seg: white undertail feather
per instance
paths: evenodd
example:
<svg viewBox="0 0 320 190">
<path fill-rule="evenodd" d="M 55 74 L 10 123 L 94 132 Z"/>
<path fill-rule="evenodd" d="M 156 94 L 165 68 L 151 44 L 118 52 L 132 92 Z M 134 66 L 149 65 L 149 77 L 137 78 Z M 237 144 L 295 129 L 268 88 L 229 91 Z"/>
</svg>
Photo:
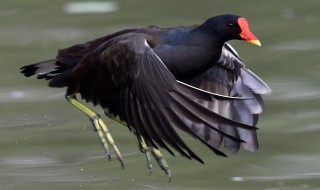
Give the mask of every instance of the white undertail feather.
<svg viewBox="0 0 320 190">
<path fill-rule="evenodd" d="M 59 67 L 54 63 L 57 61 L 53 60 L 49 60 L 45 61 L 42 62 L 38 63 L 37 63 L 35 67 L 39 68 L 35 71 L 35 74 L 42 74 L 40 75 L 44 74 L 57 70 L 56 68 Z"/>
</svg>

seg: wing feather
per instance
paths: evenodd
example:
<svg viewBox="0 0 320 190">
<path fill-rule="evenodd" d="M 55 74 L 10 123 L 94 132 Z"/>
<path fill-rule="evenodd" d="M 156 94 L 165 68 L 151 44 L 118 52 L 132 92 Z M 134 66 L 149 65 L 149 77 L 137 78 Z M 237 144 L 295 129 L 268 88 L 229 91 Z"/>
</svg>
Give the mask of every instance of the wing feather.
<svg viewBox="0 0 320 190">
<path fill-rule="evenodd" d="M 262 113 L 264 109 L 264 104 L 260 94 L 269 94 L 271 91 L 267 84 L 255 74 L 253 72 L 246 68 L 241 58 L 232 46 L 227 43 L 224 44 L 222 51 L 221 56 L 218 62 L 212 66 L 212 68 L 200 75 L 182 82 L 203 90 L 229 97 L 247 97 L 242 101 L 223 101 L 223 99 L 214 98 L 210 101 L 202 99 L 199 103 L 218 114 L 235 121 L 256 127 L 258 120 L 258 115 Z M 220 123 L 218 128 L 222 131 L 247 142 L 242 144 L 244 148 L 253 151 L 257 150 L 258 146 L 258 142 L 255 130 L 252 130 L 238 127 L 236 128 L 230 124 L 226 124 Z M 233 152 L 239 151 L 240 143 L 231 138 L 224 136 L 224 146 Z M 204 134 L 201 136 L 208 136 L 209 138 L 216 139 L 218 135 L 211 135 L 213 130 L 202 130 Z M 202 129 L 204 127 L 198 124 L 198 128 Z"/>
</svg>

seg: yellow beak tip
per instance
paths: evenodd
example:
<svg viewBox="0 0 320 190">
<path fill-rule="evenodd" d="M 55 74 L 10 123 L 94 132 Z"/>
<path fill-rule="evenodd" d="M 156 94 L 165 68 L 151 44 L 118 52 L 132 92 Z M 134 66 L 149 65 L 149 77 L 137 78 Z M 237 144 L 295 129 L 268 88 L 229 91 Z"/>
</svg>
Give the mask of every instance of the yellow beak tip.
<svg viewBox="0 0 320 190">
<path fill-rule="evenodd" d="M 261 42 L 258 40 L 248 40 L 248 42 L 254 44 L 258 46 L 261 46 Z"/>
</svg>

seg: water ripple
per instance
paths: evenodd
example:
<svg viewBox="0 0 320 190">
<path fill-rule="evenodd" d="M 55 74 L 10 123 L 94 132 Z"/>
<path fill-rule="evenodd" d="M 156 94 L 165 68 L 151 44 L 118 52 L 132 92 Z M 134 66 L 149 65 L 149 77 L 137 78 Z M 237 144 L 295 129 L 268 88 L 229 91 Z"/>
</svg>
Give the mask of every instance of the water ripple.
<svg viewBox="0 0 320 190">
<path fill-rule="evenodd" d="M 57 160 L 51 157 L 41 156 L 22 156 L 20 157 L 12 157 L 4 159 L 1 161 L 6 165 L 12 165 L 16 167 L 43 167 L 55 165 L 60 162 Z"/>
<path fill-rule="evenodd" d="M 230 179 L 233 181 L 241 182 L 244 181 L 266 181 L 283 180 L 291 180 L 308 179 L 315 179 L 320 178 L 320 173 L 299 173 L 295 174 L 272 176 L 242 176 L 244 177 L 239 176 L 235 176 Z"/>
<path fill-rule="evenodd" d="M 282 42 L 275 44 L 272 46 L 271 47 L 272 49 L 285 50 L 300 51 L 304 51 L 316 49 L 320 49 L 320 44 L 318 41 L 314 40 L 297 39 L 297 40 L 288 41 L 286 42 Z"/>
<path fill-rule="evenodd" d="M 0 103 L 7 103 L 26 102 L 35 102 L 47 100 L 60 99 L 64 97 L 64 93 L 63 92 L 59 92 L 58 93 L 56 89 L 30 89 L 26 90 L 16 89 L 6 89 L 2 88 L 0 94 Z"/>
<path fill-rule="evenodd" d="M 315 86 L 314 86 L 306 81 L 297 81 L 289 79 L 282 79 L 282 81 L 280 82 L 270 82 L 270 86 L 272 86 L 272 90 L 273 90 L 272 96 L 270 96 L 271 99 L 288 101 L 295 100 L 300 100 L 319 99 L 320 97 L 320 91 L 319 87 Z"/>
</svg>

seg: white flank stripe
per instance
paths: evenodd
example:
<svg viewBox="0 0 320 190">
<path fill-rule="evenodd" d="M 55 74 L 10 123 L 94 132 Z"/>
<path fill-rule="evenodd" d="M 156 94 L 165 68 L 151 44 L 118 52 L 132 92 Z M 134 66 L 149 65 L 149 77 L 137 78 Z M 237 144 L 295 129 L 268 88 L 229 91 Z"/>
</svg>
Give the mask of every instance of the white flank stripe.
<svg viewBox="0 0 320 190">
<path fill-rule="evenodd" d="M 177 82 L 183 85 L 194 89 L 205 93 L 220 97 L 231 99 L 242 100 L 251 99 L 254 97 L 239 97 L 227 96 L 218 94 L 203 90 L 199 88 L 197 88 L 193 86 L 177 80 Z"/>
</svg>

